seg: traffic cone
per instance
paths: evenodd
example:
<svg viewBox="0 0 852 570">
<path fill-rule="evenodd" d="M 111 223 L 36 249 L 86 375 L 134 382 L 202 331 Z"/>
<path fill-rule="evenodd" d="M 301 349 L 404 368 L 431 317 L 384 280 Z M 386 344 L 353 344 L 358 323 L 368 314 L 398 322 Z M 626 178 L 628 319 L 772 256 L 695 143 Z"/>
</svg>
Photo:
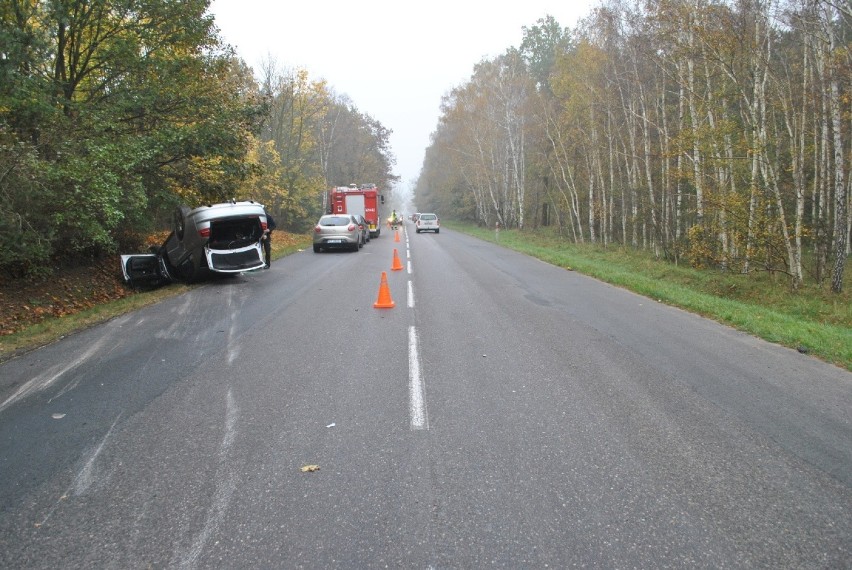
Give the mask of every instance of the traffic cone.
<svg viewBox="0 0 852 570">
<path fill-rule="evenodd" d="M 379 291 L 377 300 L 374 304 L 374 308 L 394 308 L 395 304 L 391 297 L 390 291 L 388 285 L 386 272 L 382 272 Z"/>
<path fill-rule="evenodd" d="M 395 236 L 394 241 L 396 242 L 400 242 L 399 232 L 397 229 L 395 232 Z"/>
<path fill-rule="evenodd" d="M 404 270 L 404 267 L 399 257 L 398 250 L 394 247 L 393 252 L 392 271 Z"/>
</svg>

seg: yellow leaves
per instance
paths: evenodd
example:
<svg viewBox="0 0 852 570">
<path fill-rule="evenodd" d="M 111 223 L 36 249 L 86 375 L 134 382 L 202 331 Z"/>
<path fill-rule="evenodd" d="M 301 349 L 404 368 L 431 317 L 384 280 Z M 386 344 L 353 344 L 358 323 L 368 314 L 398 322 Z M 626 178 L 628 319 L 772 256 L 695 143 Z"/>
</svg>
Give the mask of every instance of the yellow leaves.
<svg viewBox="0 0 852 570">
<path fill-rule="evenodd" d="M 321 470 L 319 465 L 306 465 L 301 468 L 302 473 L 303 472 L 313 472 Z"/>
</svg>

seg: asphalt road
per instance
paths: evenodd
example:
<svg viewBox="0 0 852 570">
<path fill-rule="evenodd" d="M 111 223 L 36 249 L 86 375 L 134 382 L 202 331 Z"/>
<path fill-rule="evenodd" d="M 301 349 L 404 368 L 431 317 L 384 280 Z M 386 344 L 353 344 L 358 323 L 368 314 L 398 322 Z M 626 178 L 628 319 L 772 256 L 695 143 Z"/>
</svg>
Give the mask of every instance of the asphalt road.
<svg viewBox="0 0 852 570">
<path fill-rule="evenodd" d="M 356 253 L 298 253 L 273 264 L 272 269 L 217 281 L 0 365 L 0 568 L 532 568 L 852 568 L 852 373 L 673 308 L 451 231 L 416 235 L 410 223 L 397 243 L 388 231 Z M 395 308 L 374 309 L 384 271 Z M 394 248 L 405 269 L 392 272 Z"/>
</svg>

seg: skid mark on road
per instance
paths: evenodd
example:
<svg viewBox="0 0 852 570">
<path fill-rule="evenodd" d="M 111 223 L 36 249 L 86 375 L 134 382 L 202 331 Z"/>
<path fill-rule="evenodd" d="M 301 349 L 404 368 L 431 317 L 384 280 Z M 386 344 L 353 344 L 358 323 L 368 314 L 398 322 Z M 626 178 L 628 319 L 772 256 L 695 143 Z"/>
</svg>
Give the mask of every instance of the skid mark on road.
<svg viewBox="0 0 852 570">
<path fill-rule="evenodd" d="M 218 530 L 221 523 L 224 518 L 237 484 L 237 474 L 228 464 L 229 451 L 237 434 L 236 426 L 239 412 L 230 388 L 226 398 L 226 413 L 223 437 L 219 447 L 216 480 L 216 489 L 212 503 L 208 509 L 204 525 L 188 550 L 177 556 L 179 568 L 195 568 L 204 549 L 211 536 Z"/>
<path fill-rule="evenodd" d="M 227 353 L 228 365 L 231 365 L 239 357 L 240 351 L 240 344 L 237 339 L 236 330 L 236 324 L 241 303 L 239 307 L 235 307 L 233 301 L 233 289 L 229 287 L 227 305 L 231 309 L 230 316 L 230 322 L 228 327 L 227 348 Z"/>
<path fill-rule="evenodd" d="M 95 464 L 111 435 L 123 412 L 119 413 L 107 432 L 96 447 L 84 455 L 85 458 L 82 467 L 75 477 L 71 485 L 56 502 L 45 516 L 40 522 L 35 524 L 36 529 L 42 527 L 51 517 L 63 502 L 65 502 L 72 493 L 77 497 L 86 493 L 95 481 Z"/>
<path fill-rule="evenodd" d="M 73 370 L 89 359 L 92 355 L 96 353 L 106 341 L 107 337 L 102 337 L 85 351 L 77 358 L 68 363 L 55 366 L 25 383 L 11 396 L 0 405 L 0 412 L 15 402 L 28 396 L 33 393 L 42 391 L 50 387 L 59 379 L 68 372 Z"/>
<path fill-rule="evenodd" d="M 95 463 L 112 433 L 122 414 L 119 414 L 97 447 L 87 454 L 88 456 L 85 461 L 83 467 L 78 473 L 73 484 L 73 493 L 78 496 L 84 494 L 91 486 L 95 480 Z"/>
<path fill-rule="evenodd" d="M 183 338 L 187 329 L 192 330 L 188 326 L 195 322 L 195 312 L 193 311 L 194 297 L 190 295 L 186 295 L 183 302 L 173 310 L 176 316 L 170 320 L 169 326 L 155 333 L 155 338 L 162 339 L 175 339 Z"/>
</svg>

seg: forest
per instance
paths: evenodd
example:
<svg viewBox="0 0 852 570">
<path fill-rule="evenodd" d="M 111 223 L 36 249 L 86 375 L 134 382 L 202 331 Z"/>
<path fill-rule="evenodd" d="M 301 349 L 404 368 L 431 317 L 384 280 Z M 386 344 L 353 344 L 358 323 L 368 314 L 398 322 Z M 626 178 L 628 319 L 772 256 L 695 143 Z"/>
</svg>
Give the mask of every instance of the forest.
<svg viewBox="0 0 852 570">
<path fill-rule="evenodd" d="M 369 181 L 389 190 L 397 181 L 392 172 L 395 161 L 388 142 L 391 132 L 322 80 L 312 80 L 305 69 L 287 69 L 269 60 L 258 71 L 248 67 L 221 38 L 209 10 L 209 0 L 4 0 L 0 5 L 0 274 L 5 279 L 47 278 L 59 264 L 140 250 L 147 234 L 165 229 L 173 211 L 181 204 L 192 206 L 235 198 L 260 200 L 274 216 L 280 229 L 304 233 L 320 213 L 322 191 L 330 186 Z"/>
<path fill-rule="evenodd" d="M 564 28 L 549 15 L 524 29 L 522 43 L 497 57 L 477 63 L 469 80 L 446 94 L 415 190 L 416 208 L 484 226 L 554 231 L 570 242 L 648 251 L 662 260 L 739 273 L 772 272 L 785 276 L 794 291 L 808 280 L 840 293 L 850 246 L 850 207 L 852 159 L 852 4 L 844 0 L 609 0 L 598 7 L 574 29 Z"/>
</svg>

